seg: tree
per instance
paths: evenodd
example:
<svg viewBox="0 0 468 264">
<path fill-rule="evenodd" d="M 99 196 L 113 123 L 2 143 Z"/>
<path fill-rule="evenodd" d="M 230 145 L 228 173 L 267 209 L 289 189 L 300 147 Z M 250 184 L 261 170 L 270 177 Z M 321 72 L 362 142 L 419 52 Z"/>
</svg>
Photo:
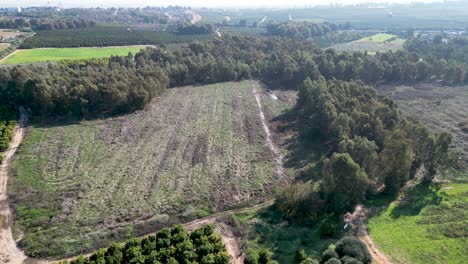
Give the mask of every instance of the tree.
<svg viewBox="0 0 468 264">
<path fill-rule="evenodd" d="M 387 133 L 385 140 L 385 146 L 381 156 L 386 193 L 396 193 L 403 185 L 409 179 L 413 153 L 410 142 L 408 140 L 406 133 L 400 129 L 396 129 Z"/>
<path fill-rule="evenodd" d="M 356 163 L 354 161 L 348 153 L 336 153 L 332 155 L 331 160 L 325 162 L 323 170 L 323 181 L 321 185 L 321 189 L 327 205 L 331 211 L 338 213 L 342 213 L 343 211 L 350 210 L 362 199 L 369 182 L 365 171 Z"/>
<path fill-rule="evenodd" d="M 348 256 L 360 261 L 365 264 L 371 263 L 372 258 L 365 244 L 355 237 L 350 237 L 348 236 L 343 238 L 337 242 L 335 250 L 338 255 L 342 258 Z"/>
</svg>

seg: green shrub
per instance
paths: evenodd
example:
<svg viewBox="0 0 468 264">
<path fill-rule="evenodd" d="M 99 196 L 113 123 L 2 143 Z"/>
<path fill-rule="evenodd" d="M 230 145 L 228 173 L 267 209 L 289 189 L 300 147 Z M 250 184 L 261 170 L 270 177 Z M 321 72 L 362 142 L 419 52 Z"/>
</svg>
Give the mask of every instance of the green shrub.
<svg viewBox="0 0 468 264">
<path fill-rule="evenodd" d="M 335 250 L 335 246 L 334 245 L 330 245 L 328 249 L 324 251 L 321 257 L 321 261 L 322 263 L 334 258 L 337 259 L 339 258 L 339 256 L 336 252 Z"/>
<path fill-rule="evenodd" d="M 370 263 L 371 261 L 371 257 L 367 248 L 365 244 L 361 242 L 358 238 L 354 237 L 345 237 L 336 243 L 336 247 L 335 250 L 342 259 L 345 256 L 349 256 L 354 258 L 366 264 Z"/>
<path fill-rule="evenodd" d="M 326 263 L 325 261 L 325 264 L 342 264 L 342 263 L 339 259 L 333 258 L 329 259 Z"/>
</svg>

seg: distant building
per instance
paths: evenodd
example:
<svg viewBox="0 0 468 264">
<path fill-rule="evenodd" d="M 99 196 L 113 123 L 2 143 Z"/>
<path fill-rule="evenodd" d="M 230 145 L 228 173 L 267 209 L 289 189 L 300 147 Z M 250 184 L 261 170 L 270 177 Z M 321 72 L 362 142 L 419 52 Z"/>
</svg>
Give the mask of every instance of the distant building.
<svg viewBox="0 0 468 264">
<path fill-rule="evenodd" d="M 22 11 L 21 7 L 7 7 L 5 8 L 1 8 L 0 10 L 4 12 L 12 14 L 13 13 L 21 13 Z"/>
</svg>

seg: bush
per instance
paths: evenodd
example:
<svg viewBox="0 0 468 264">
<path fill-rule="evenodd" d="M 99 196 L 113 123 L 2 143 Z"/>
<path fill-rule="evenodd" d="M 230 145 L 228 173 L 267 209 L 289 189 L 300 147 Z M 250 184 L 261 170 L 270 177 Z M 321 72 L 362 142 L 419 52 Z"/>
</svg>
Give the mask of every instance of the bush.
<svg viewBox="0 0 468 264">
<path fill-rule="evenodd" d="M 249 253 L 249 255 L 248 253 L 244 260 L 244 264 L 258 264 L 258 255 L 257 255 L 253 253 Z"/>
<path fill-rule="evenodd" d="M 342 263 L 339 259 L 333 258 L 329 259 L 326 263 L 325 261 L 325 264 L 342 264 Z"/>
<path fill-rule="evenodd" d="M 326 237 L 333 237 L 337 232 L 338 228 L 337 224 L 329 220 L 328 220 L 324 222 L 323 222 L 320 227 L 320 232 L 321 236 Z"/>
<path fill-rule="evenodd" d="M 344 257 L 340 259 L 343 264 L 362 264 L 362 262 L 352 257 L 348 256 L 344 256 Z"/>
<path fill-rule="evenodd" d="M 338 255 L 342 258 L 345 256 L 349 256 L 354 258 L 366 264 L 371 263 L 371 257 L 367 248 L 365 244 L 361 242 L 358 238 L 352 237 L 345 237 L 336 243 L 336 246 L 335 250 Z"/>
<path fill-rule="evenodd" d="M 336 252 L 335 250 L 335 246 L 334 245 L 330 245 L 328 249 L 324 251 L 321 257 L 321 262 L 323 263 L 329 260 L 334 258 L 337 259 L 339 258 L 339 256 Z"/>
</svg>

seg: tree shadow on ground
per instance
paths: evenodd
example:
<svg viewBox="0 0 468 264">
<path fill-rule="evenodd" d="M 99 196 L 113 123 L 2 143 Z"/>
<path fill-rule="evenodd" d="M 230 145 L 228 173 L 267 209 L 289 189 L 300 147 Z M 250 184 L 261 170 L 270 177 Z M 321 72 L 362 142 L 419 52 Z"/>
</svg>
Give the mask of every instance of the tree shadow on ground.
<svg viewBox="0 0 468 264">
<path fill-rule="evenodd" d="M 287 149 L 288 154 L 285 158 L 284 167 L 298 171 L 298 180 L 313 180 L 315 181 L 320 179 L 320 175 L 322 162 L 321 162 L 328 152 L 329 150 L 326 144 L 321 139 L 308 137 L 303 129 L 307 128 L 303 125 L 304 121 L 298 113 L 293 109 L 274 118 L 273 121 L 277 122 L 280 124 L 277 129 L 281 133 L 291 133 L 294 135 L 283 142 L 283 148 Z"/>
<path fill-rule="evenodd" d="M 418 215 L 424 207 L 431 205 L 439 205 L 443 198 L 437 193 L 440 188 L 440 184 L 420 183 L 407 192 L 404 197 L 400 198 L 395 207 L 390 214 L 393 219 L 398 218 L 402 216 L 411 216 Z"/>
</svg>

